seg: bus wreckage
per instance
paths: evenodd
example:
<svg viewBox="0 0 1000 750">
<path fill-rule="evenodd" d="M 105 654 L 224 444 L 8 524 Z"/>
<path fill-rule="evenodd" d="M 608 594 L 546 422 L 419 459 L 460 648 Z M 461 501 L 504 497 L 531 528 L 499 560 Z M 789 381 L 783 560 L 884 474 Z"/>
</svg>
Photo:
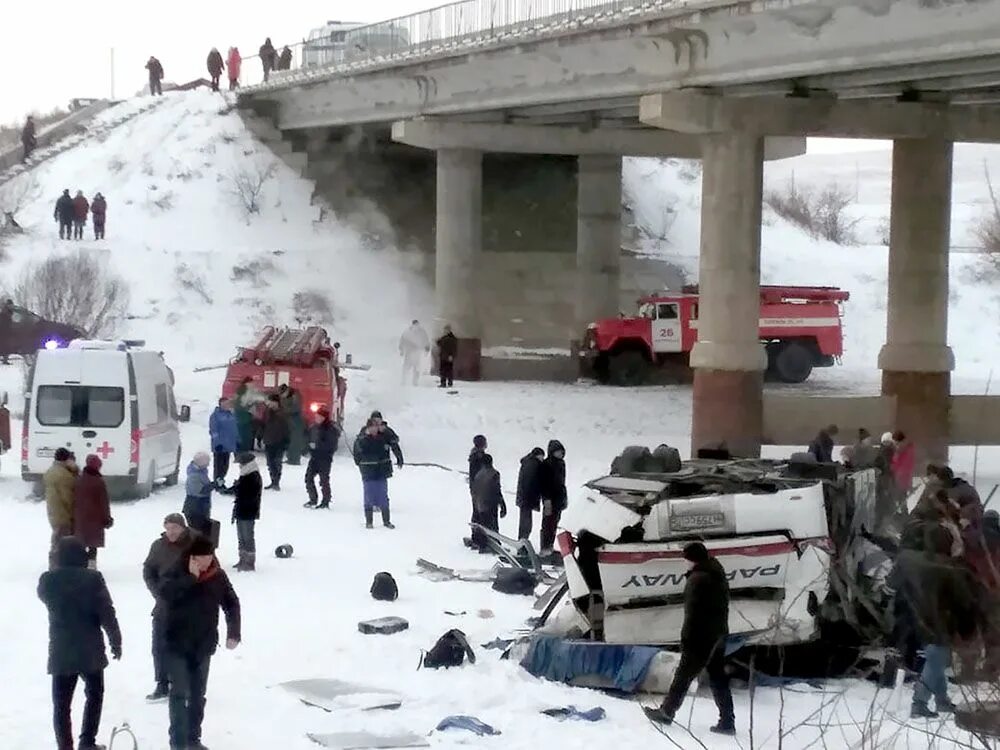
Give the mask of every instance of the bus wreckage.
<svg viewBox="0 0 1000 750">
<path fill-rule="evenodd" d="M 850 471 L 838 465 L 791 461 L 701 458 L 674 464 L 668 472 L 632 471 L 618 458 L 612 474 L 590 481 L 565 518 L 558 541 L 565 568 L 565 582 L 559 593 L 569 598 L 560 609 L 552 591 L 536 632 L 627 645 L 668 646 L 678 644 L 684 615 L 683 594 L 688 566 L 681 553 L 686 542 L 701 540 L 727 571 L 731 593 L 729 630 L 745 646 L 781 646 L 829 640 L 839 646 L 881 646 L 890 630 L 887 581 L 893 560 L 865 537 L 898 540 L 898 521 L 885 483 L 876 468 Z"/>
</svg>

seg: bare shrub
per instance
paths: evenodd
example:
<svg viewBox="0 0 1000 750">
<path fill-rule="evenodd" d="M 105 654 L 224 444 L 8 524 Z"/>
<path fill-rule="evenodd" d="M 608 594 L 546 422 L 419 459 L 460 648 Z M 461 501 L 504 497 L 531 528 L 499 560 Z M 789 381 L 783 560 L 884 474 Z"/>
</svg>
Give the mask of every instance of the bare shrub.
<svg viewBox="0 0 1000 750">
<path fill-rule="evenodd" d="M 174 206 L 175 192 L 168 190 L 160 193 L 157 188 L 154 184 L 147 193 L 146 202 L 147 208 L 164 212 L 171 210 Z"/>
<path fill-rule="evenodd" d="M 82 250 L 70 255 L 53 256 L 25 268 L 12 292 L 13 299 L 19 304 L 47 319 L 79 328 L 89 337 L 112 337 L 126 316 L 129 304 L 129 290 L 125 281 L 96 257 Z"/>
<path fill-rule="evenodd" d="M 294 319 L 300 324 L 328 325 L 334 323 L 334 313 L 329 298 L 324 292 L 314 289 L 308 289 L 297 292 L 293 295 L 292 303 Z"/>
<path fill-rule="evenodd" d="M 260 212 L 263 189 L 267 182 L 273 177 L 275 170 L 275 165 L 273 161 L 256 160 L 251 165 L 237 169 L 230 173 L 227 180 L 229 193 L 233 196 L 244 211 L 247 218 Z"/>
<path fill-rule="evenodd" d="M 849 216 L 847 210 L 854 202 L 853 196 L 844 188 L 834 183 L 829 183 L 818 190 L 810 186 L 798 187 L 792 177 L 783 190 L 773 190 L 765 192 L 764 201 L 775 213 L 804 230 L 814 237 L 824 239 L 839 245 L 853 245 L 858 243 L 856 230 L 859 220 Z"/>
<path fill-rule="evenodd" d="M 976 224 L 974 231 L 976 238 L 983 253 L 987 254 L 990 260 L 996 267 L 1000 269 L 1000 204 L 993 186 L 988 166 L 984 160 L 984 173 L 990 200 L 990 206 Z"/>
<path fill-rule="evenodd" d="M 226 144 L 231 144 L 235 142 L 238 138 L 236 134 L 228 132 L 224 132 L 219 135 L 221 141 Z M 220 112 L 220 114 L 224 114 L 224 112 Z"/>
<path fill-rule="evenodd" d="M 126 164 L 122 159 L 116 156 L 111 159 L 108 163 L 107 167 L 109 174 L 119 174 L 124 168 Z"/>
<path fill-rule="evenodd" d="M 206 287 L 205 277 L 186 263 L 178 263 L 175 268 L 175 281 L 182 290 L 192 292 L 208 305 L 213 304 L 213 300 Z"/>
<path fill-rule="evenodd" d="M 267 277 L 273 274 L 276 270 L 274 263 L 269 257 L 255 259 L 232 267 L 230 279 L 234 282 L 245 282 L 256 288 L 268 287 L 270 283 Z"/>
<path fill-rule="evenodd" d="M 889 217 L 885 217 L 880 220 L 876 229 L 877 235 L 877 239 L 880 245 L 887 247 L 890 245 L 891 235 L 891 223 Z"/>
</svg>

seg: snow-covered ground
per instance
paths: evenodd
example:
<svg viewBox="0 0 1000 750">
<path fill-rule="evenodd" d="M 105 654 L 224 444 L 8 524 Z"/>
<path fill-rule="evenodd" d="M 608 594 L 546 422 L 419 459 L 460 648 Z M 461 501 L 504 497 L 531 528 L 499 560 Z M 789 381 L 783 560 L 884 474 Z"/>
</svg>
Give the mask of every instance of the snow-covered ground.
<svg viewBox="0 0 1000 750">
<path fill-rule="evenodd" d="M 313 290 L 329 296 L 333 321 L 324 321 L 358 360 L 374 363 L 371 372 L 350 374 L 347 433 L 352 436 L 370 410 L 379 407 L 401 435 L 408 463 L 433 462 L 461 470 L 474 433 L 485 433 L 508 490 L 512 490 L 519 456 L 555 437 L 566 444 L 571 487 L 602 472 L 622 445 L 668 443 L 687 449 L 691 398 L 688 388 L 608 389 L 582 384 L 462 384 L 456 396 L 437 390 L 428 376 L 418 388 L 400 388 L 394 342 L 411 317 L 427 317 L 430 292 L 393 262 L 392 253 L 363 250 L 359 238 L 320 216 L 309 200 L 311 186 L 280 165 L 266 186 L 260 214 L 247 218 L 226 188 L 233 172 L 268 160 L 218 94 L 168 94 L 163 105 L 107 136 L 61 155 L 36 172 L 42 197 L 23 214 L 30 233 L 9 246 L 10 261 L 0 266 L 0 285 L 12 284 L 26 264 L 68 246 L 52 236 L 51 203 L 63 188 L 101 191 L 109 198 L 108 240 L 78 243 L 126 277 L 132 289 L 132 318 L 124 333 L 163 351 L 176 372 L 178 400 L 193 406 L 193 421 L 184 431 L 185 457 L 207 447 L 205 423 L 221 382 L 221 371 L 192 373 L 196 366 L 223 363 L 264 319 L 292 322 L 293 294 Z M 396 530 L 364 530 L 358 473 L 344 453 L 333 464 L 334 508 L 328 512 L 303 510 L 302 467 L 287 467 L 283 491 L 266 495 L 258 530 L 258 573 L 232 576 L 244 611 L 243 644 L 213 659 L 204 741 L 215 750 L 313 747 L 304 733 L 353 730 L 429 732 L 446 714 L 473 714 L 504 732 L 495 740 L 437 733 L 428 739 L 433 747 L 595 747 L 615 743 L 672 745 L 645 722 L 634 702 L 534 679 L 479 645 L 517 631 L 532 614 L 531 600 L 495 594 L 486 584 L 429 582 L 415 574 L 418 556 L 455 568 L 487 567 L 490 561 L 463 548 L 470 501 L 460 473 L 408 465 L 390 483 Z M 49 533 L 43 506 L 29 499 L 13 454 L 0 465 L 0 518 L 10 550 L 0 570 L 2 667 L 0 690 L 0 747 L 29 750 L 50 746 L 49 685 L 45 672 L 46 614 L 33 589 L 45 564 Z M 115 520 L 99 563 L 115 600 L 124 633 L 124 658 L 108 669 L 103 734 L 127 720 L 143 748 L 166 748 L 167 707 L 144 703 L 152 684 L 149 638 L 151 600 L 141 581 L 140 565 L 164 515 L 181 507 L 182 490 L 163 488 L 146 501 L 114 505 Z M 818 392 L 868 390 L 875 381 L 874 358 L 884 332 L 885 249 L 826 247 L 771 216 L 764 233 L 766 281 L 841 285 L 851 290 L 846 366 L 822 372 L 809 387 Z M 827 746 L 856 746 L 870 705 L 890 700 L 867 685 L 842 680 L 823 689 L 759 690 L 754 700 L 755 747 L 805 749 L 825 728 Z M 636 213 L 651 222 L 669 199 L 677 202 L 670 252 L 696 268 L 698 186 L 688 167 L 660 169 L 651 161 L 629 161 L 625 182 L 640 201 Z M 999 347 L 995 295 L 988 287 L 964 284 L 956 273 L 950 331 L 961 366 L 956 389 L 980 390 Z M 273 685 L 307 677 L 337 677 L 400 692 L 404 705 L 395 712 L 323 711 L 305 706 Z M 478 651 L 478 664 L 444 672 L 415 671 L 421 653 L 448 627 L 463 628 Z M 681 726 L 670 731 L 678 748 L 730 748 L 735 743 L 706 734 L 715 717 L 711 700 L 701 696 L 681 710 L 697 741 Z M 538 711 L 567 704 L 605 707 L 609 718 L 597 724 L 561 724 Z M 408 618 L 411 629 L 393 636 L 366 636 L 357 632 L 357 621 L 391 613 Z M 367 594 L 372 577 L 380 569 L 392 572 L 401 586 L 399 602 L 375 603 Z M 927 747 L 926 724 L 905 729 L 876 711 L 886 736 L 898 731 L 897 746 Z M 997 481 L 997 451 L 982 450 L 979 457 L 979 486 L 986 491 Z M 740 746 L 749 746 L 749 696 L 736 693 Z M 235 560 L 235 531 L 224 525 L 220 557 L 227 566 Z M 19 367 L 0 368 L 0 389 L 20 393 Z M 958 471 L 971 471 L 974 451 L 963 449 L 952 454 Z M 805 723 L 781 742 L 775 732 L 784 702 L 784 727 Z M 807 157 L 794 168 L 818 181 L 826 179 Z M 294 545 L 294 558 L 278 561 L 270 552 L 282 542 Z M 215 498 L 215 517 L 228 518 L 228 499 Z M 907 692 L 899 709 L 892 703 L 893 716 L 907 716 Z M 500 530 L 514 533 L 513 513 Z"/>
</svg>

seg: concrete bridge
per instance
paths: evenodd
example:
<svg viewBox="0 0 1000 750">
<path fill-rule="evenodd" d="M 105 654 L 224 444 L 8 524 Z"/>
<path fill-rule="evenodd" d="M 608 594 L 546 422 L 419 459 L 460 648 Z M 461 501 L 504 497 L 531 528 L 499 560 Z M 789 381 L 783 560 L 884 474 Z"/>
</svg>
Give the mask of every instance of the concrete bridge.
<svg viewBox="0 0 1000 750">
<path fill-rule="evenodd" d="M 894 139 L 887 343 L 880 354 L 884 399 L 878 402 L 888 422 L 909 433 L 933 455 L 946 453 L 948 440 L 1000 442 L 999 419 L 978 430 L 954 426 L 949 384 L 954 359 L 946 339 L 952 142 L 1000 140 L 1000 0 L 829 0 L 585 1 L 547 0 L 529 7 L 466 1 L 347 32 L 342 60 L 330 67 L 292 70 L 246 92 L 241 100 L 294 141 L 310 162 L 329 163 L 340 175 L 381 174 L 404 205 L 436 184 L 433 225 L 413 235 L 434 249 L 438 311 L 476 351 L 494 314 L 476 292 L 487 257 L 505 251 L 536 252 L 544 246 L 575 252 L 575 299 L 570 324 L 560 317 L 566 340 L 587 320 L 616 313 L 621 296 L 621 155 L 701 157 L 703 168 L 699 341 L 690 358 L 695 369 L 693 448 L 725 442 L 736 453 L 756 453 L 762 440 L 802 438 L 765 421 L 765 414 L 808 415 L 810 426 L 859 404 L 807 401 L 765 410 L 761 374 L 765 361 L 757 331 L 763 160 L 800 153 L 806 136 Z M 507 229 L 526 220 L 525 206 L 538 209 L 531 238 L 513 239 Z M 959 411 L 999 410 L 992 400 Z M 361 178 L 350 185 L 370 194 L 372 185 Z M 386 212 L 401 227 L 400 210 Z"/>
</svg>

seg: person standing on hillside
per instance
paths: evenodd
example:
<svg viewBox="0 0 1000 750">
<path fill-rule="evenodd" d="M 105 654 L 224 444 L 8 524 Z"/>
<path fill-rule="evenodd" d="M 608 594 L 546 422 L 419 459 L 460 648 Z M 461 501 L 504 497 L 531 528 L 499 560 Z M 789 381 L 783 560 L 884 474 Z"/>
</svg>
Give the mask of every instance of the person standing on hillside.
<svg viewBox="0 0 1000 750">
<path fill-rule="evenodd" d="M 148 73 L 149 90 L 151 95 L 162 95 L 162 80 L 164 76 L 164 72 L 161 62 L 154 56 L 151 55 L 145 66 Z"/>
<path fill-rule="evenodd" d="M 74 210 L 73 227 L 73 239 L 78 240 L 83 240 L 83 231 L 86 224 L 90 206 L 82 191 L 78 191 L 73 201 Z"/>
<path fill-rule="evenodd" d="M 707 671 L 713 696 L 720 715 L 718 724 L 710 728 L 711 732 L 730 736 L 736 734 L 733 701 L 725 666 L 725 644 L 728 633 L 729 602 L 730 597 L 726 571 L 701 542 L 691 542 L 683 548 L 683 556 L 691 565 L 684 591 L 685 614 L 681 634 L 681 659 L 666 697 L 658 709 L 644 708 L 645 715 L 654 722 L 670 726 L 692 682 L 703 670 Z"/>
<path fill-rule="evenodd" d="M 516 502 L 519 512 L 518 540 L 530 540 L 533 523 L 533 513 L 541 509 L 542 483 L 542 474 L 545 452 L 539 447 L 534 447 L 532 451 L 521 459 L 517 487 Z"/>
<path fill-rule="evenodd" d="M 455 361 L 458 351 L 458 339 L 454 334 L 450 325 L 445 325 L 443 334 L 436 342 L 439 355 L 439 376 L 440 380 L 439 387 L 444 388 L 450 388 L 454 386 L 454 373 Z"/>
<path fill-rule="evenodd" d="M 24 126 L 21 132 L 21 139 L 23 151 L 22 163 L 26 163 L 32 153 L 35 149 L 37 144 L 36 135 L 36 126 L 32 115 L 28 115 Z"/>
<path fill-rule="evenodd" d="M 77 472 L 72 453 L 63 446 L 55 450 L 53 463 L 43 476 L 47 513 L 51 529 L 50 554 L 50 566 L 54 568 L 56 550 L 59 540 L 73 534 L 74 504 L 74 490 Z"/>
<path fill-rule="evenodd" d="M 409 327 L 401 335 L 399 343 L 399 353 L 403 358 L 402 382 L 405 386 L 408 375 L 412 378 L 412 384 L 417 385 L 419 381 L 419 375 L 423 365 L 424 355 L 430 351 L 430 341 L 427 333 L 420 324 L 418 320 L 414 319 Z"/>
<path fill-rule="evenodd" d="M 73 198 L 70 195 L 69 189 L 65 189 L 55 204 L 54 218 L 59 225 L 59 235 L 60 239 L 71 240 L 73 233 L 73 223 L 75 219 L 76 212 Z"/>
<path fill-rule="evenodd" d="M 142 569 L 143 580 L 155 602 L 152 612 L 152 652 L 154 672 L 156 683 L 154 691 L 146 697 L 148 701 L 159 701 L 167 698 L 169 685 L 166 660 L 166 609 L 159 591 L 166 573 L 173 569 L 187 552 L 197 533 L 187 527 L 184 516 L 179 513 L 171 513 L 164 518 L 163 527 L 164 531 L 151 545 Z"/>
<path fill-rule="evenodd" d="M 499 531 L 499 519 L 505 518 L 507 514 L 507 509 L 502 493 L 500 473 L 494 468 L 492 456 L 487 453 L 483 455 L 482 464 L 471 485 L 474 510 L 474 522 L 484 528 L 495 532 Z M 481 552 L 489 551 L 485 537 L 480 531 L 478 548 Z"/>
<path fill-rule="evenodd" d="M 371 417 L 367 422 L 364 432 L 356 439 L 353 452 L 355 462 L 359 469 L 363 481 L 364 509 L 366 528 L 373 529 L 373 517 L 375 508 L 380 510 L 384 526 L 389 529 L 395 528 L 391 521 L 388 490 L 388 479 L 392 476 L 393 471 L 389 440 L 378 419 Z"/>
<path fill-rule="evenodd" d="M 211 79 L 211 90 L 215 92 L 219 91 L 219 82 L 225 66 L 221 54 L 217 48 L 213 47 L 208 55 L 206 63 Z"/>
<path fill-rule="evenodd" d="M 254 454 L 249 452 L 237 454 L 240 475 L 233 487 L 235 496 L 232 519 L 237 528 L 238 551 L 239 561 L 234 568 L 238 571 L 254 571 L 256 554 L 255 537 L 255 523 L 259 519 L 263 484 Z"/>
<path fill-rule="evenodd" d="M 166 638 L 168 671 L 170 683 L 169 704 L 169 734 L 170 748 L 178 750 L 207 750 L 201 741 L 207 683 L 211 659 L 217 649 L 219 640 L 218 625 L 220 607 L 224 613 L 227 626 L 226 649 L 236 649 L 241 639 L 241 613 L 240 602 L 229 579 L 216 558 L 214 544 L 200 536 L 192 542 L 188 552 L 173 569 L 166 574 L 160 587 L 160 593 L 166 608 Z"/>
<path fill-rule="evenodd" d="M 279 396 L 273 393 L 268 398 L 263 427 L 262 436 L 270 482 L 265 489 L 272 490 L 280 490 L 284 456 L 289 444 L 290 428 L 288 417 L 282 408 Z"/>
<path fill-rule="evenodd" d="M 82 677 L 85 687 L 85 701 L 78 750 L 103 750 L 103 745 L 96 745 L 96 738 L 99 730 L 104 698 L 104 669 L 108 666 L 102 629 L 106 633 L 113 658 L 119 660 L 122 654 L 122 638 L 113 603 L 104 579 L 100 573 L 87 569 L 87 553 L 82 543 L 76 538 L 69 537 L 59 540 L 56 553 L 56 568 L 41 575 L 37 589 L 38 595 L 49 611 L 49 646 L 48 671 L 52 678 L 53 722 L 58 750 L 74 750 L 71 716 L 72 701 L 78 680 Z"/>
<path fill-rule="evenodd" d="M 269 36 L 261 46 L 258 51 L 262 66 L 264 82 L 268 82 L 271 71 L 275 69 L 277 58 L 277 53 Z"/>
<path fill-rule="evenodd" d="M 228 67 L 229 89 L 234 91 L 239 85 L 239 80 L 242 63 L 242 59 L 238 47 L 233 47 L 229 48 L 227 63 Z"/>
<path fill-rule="evenodd" d="M 96 568 L 97 550 L 105 546 L 105 530 L 112 527 L 113 521 L 110 510 L 109 495 L 106 483 L 100 472 L 102 461 L 98 456 L 93 454 L 86 457 L 84 467 L 75 482 L 73 506 L 73 535 L 85 545 L 90 567 Z"/>
<path fill-rule="evenodd" d="M 552 554 L 558 526 L 561 516 L 567 505 L 565 450 L 561 442 L 556 439 L 548 442 L 548 453 L 543 463 L 541 476 L 542 502 L 542 517 L 540 533 L 540 555 L 547 556 Z"/>
<path fill-rule="evenodd" d="M 90 207 L 93 220 L 94 240 L 104 239 L 105 235 L 105 229 L 107 205 L 106 200 L 102 193 L 98 192 L 93 199 Z"/>
<path fill-rule="evenodd" d="M 316 414 L 316 424 L 310 429 L 309 444 L 310 455 L 306 471 L 305 480 L 308 497 L 307 508 L 329 508 L 332 497 L 330 482 L 330 475 L 333 457 L 337 449 L 340 435 L 340 430 L 331 418 L 330 410 L 326 407 L 321 407 Z M 322 498 L 317 506 L 318 495 L 315 484 L 318 476 Z"/>
<path fill-rule="evenodd" d="M 225 478 L 229 469 L 231 456 L 239 450 L 239 432 L 236 418 L 232 410 L 232 403 L 227 399 L 222 398 L 210 417 L 209 424 L 210 437 L 213 454 L 213 479 L 217 488 L 221 490 L 225 487 Z"/>
<path fill-rule="evenodd" d="M 281 52 L 277 62 L 277 70 L 282 71 L 286 71 L 291 69 L 293 54 L 290 48 L 286 45 Z"/>
</svg>

